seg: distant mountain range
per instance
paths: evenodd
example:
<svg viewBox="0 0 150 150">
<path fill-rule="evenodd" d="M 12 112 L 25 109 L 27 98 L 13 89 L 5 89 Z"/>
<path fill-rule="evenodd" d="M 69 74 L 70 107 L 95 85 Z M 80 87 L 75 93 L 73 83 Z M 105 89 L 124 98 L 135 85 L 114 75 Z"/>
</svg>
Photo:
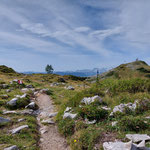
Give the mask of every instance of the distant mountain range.
<svg viewBox="0 0 150 150">
<path fill-rule="evenodd" d="M 109 69 L 105 68 L 96 68 L 92 69 L 86 69 L 82 70 L 70 71 L 56 71 L 53 73 L 60 75 L 73 75 L 82 77 L 86 77 L 93 76 L 97 74 L 97 70 L 98 70 L 100 74 L 105 72 Z M 28 74 L 41 73 L 45 74 L 45 72 L 35 72 L 30 71 L 26 72 L 22 72 L 25 74 Z"/>
</svg>

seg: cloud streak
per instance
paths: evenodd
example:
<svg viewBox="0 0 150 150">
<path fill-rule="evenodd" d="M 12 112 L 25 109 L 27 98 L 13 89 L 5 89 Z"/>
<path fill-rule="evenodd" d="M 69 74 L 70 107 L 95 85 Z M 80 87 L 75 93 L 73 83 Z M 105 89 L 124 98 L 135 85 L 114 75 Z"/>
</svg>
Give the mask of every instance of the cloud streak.
<svg viewBox="0 0 150 150">
<path fill-rule="evenodd" d="M 34 53 L 40 55 L 41 55 L 41 60 L 45 61 L 43 56 L 49 55 L 50 59 L 55 56 L 57 63 L 53 60 L 57 65 L 55 66 L 59 69 L 60 60 L 58 56 L 68 55 L 67 59 L 62 60 L 65 63 L 70 63 L 71 59 L 69 58 L 75 58 L 72 56 L 92 56 L 90 57 L 83 57 L 88 63 L 90 59 L 94 60 L 92 64 L 100 65 L 107 60 L 107 64 L 114 62 L 114 64 L 121 63 L 122 59 L 126 59 L 127 62 L 137 57 L 141 57 L 147 59 L 149 56 L 150 24 L 149 14 L 150 4 L 148 0 L 143 1 L 139 0 L 132 1 L 126 0 L 116 0 L 118 1 L 111 0 L 107 1 L 99 0 L 79 0 L 75 1 L 65 0 L 34 0 L 30 1 L 18 0 L 1 0 L 0 3 L 0 52 L 4 47 L 5 51 L 4 54 L 10 53 L 8 47 L 15 47 L 22 50 L 29 55 Z M 78 62 L 71 67 L 73 67 L 81 66 Z M 1 60 L 6 63 L 2 58 L 0 55 Z M 13 52 L 17 55 L 16 51 Z M 116 58 L 115 62 L 113 58 Z"/>
</svg>

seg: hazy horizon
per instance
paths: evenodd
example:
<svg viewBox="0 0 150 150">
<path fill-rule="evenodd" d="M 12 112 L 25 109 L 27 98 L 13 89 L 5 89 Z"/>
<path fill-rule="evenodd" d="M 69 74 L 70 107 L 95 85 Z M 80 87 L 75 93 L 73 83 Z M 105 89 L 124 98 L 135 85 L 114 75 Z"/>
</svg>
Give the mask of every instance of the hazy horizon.
<svg viewBox="0 0 150 150">
<path fill-rule="evenodd" d="M 149 32 L 150 30 L 150 20 L 149 15 L 150 5 L 150 1 L 148 0 L 143 1 L 139 0 L 130 1 L 130 0 L 83 0 L 31 0 L 0 0 L 0 7 L 0 65 L 6 65 L 13 68 L 19 72 L 30 71 L 39 72 L 43 72 L 47 64 L 52 64 L 52 65 L 56 71 L 64 71 L 68 70 L 72 71 L 85 69 L 100 68 L 111 68 L 123 63 L 131 62 L 138 58 L 145 61 L 150 64 L 150 55 L 149 51 L 150 43 L 149 44 L 150 36 Z"/>
</svg>

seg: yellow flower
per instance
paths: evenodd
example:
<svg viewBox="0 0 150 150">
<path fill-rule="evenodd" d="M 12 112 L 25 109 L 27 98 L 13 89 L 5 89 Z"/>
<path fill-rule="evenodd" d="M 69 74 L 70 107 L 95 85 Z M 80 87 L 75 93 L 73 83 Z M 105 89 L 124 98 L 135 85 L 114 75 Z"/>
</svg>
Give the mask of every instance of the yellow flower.
<svg viewBox="0 0 150 150">
<path fill-rule="evenodd" d="M 74 140 L 74 143 L 78 142 L 76 141 L 78 140 Z"/>
</svg>

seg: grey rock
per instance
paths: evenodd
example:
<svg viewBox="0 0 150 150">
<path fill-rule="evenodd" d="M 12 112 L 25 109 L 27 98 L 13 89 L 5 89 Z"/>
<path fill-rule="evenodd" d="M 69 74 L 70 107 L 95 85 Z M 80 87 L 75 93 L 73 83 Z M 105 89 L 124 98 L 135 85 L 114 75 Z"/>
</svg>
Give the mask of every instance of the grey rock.
<svg viewBox="0 0 150 150">
<path fill-rule="evenodd" d="M 85 123 L 90 125 L 91 124 L 95 124 L 96 122 L 96 120 L 89 121 L 86 117 L 85 122 Z"/>
<path fill-rule="evenodd" d="M 4 110 L 3 113 L 3 115 L 10 114 L 17 114 L 17 112 L 15 111 L 8 111 Z"/>
<path fill-rule="evenodd" d="M 5 148 L 3 149 L 6 150 L 19 150 L 17 146 L 15 145 L 13 145 L 13 146 Z"/>
<path fill-rule="evenodd" d="M 90 97 L 86 97 L 81 100 L 81 103 L 83 103 L 87 105 L 88 105 L 96 101 L 100 102 L 101 104 L 102 102 L 102 98 L 97 95 L 96 96 Z"/>
<path fill-rule="evenodd" d="M 118 122 L 119 121 L 116 121 L 112 122 L 112 127 L 116 126 Z"/>
<path fill-rule="evenodd" d="M 68 90 L 74 90 L 75 88 L 73 86 L 64 87 Z"/>
<path fill-rule="evenodd" d="M 34 109 L 35 109 L 36 105 L 35 102 L 32 102 L 28 104 L 25 108 Z"/>
<path fill-rule="evenodd" d="M 6 103 L 11 106 L 15 106 L 17 101 L 18 101 L 18 98 L 14 98 L 8 102 Z"/>
<path fill-rule="evenodd" d="M 113 112 L 111 112 L 110 116 L 113 116 L 114 113 L 119 112 L 124 112 L 126 107 L 128 107 L 131 111 L 135 111 L 137 104 L 136 106 L 136 102 L 134 103 L 121 104 L 114 107 Z"/>
<path fill-rule="evenodd" d="M 50 119 L 45 119 L 47 120 L 42 120 L 41 124 L 42 123 L 49 124 L 55 124 L 55 122 Z"/>
<path fill-rule="evenodd" d="M 29 127 L 28 125 L 23 125 L 19 127 L 12 130 L 11 131 L 12 134 L 14 134 L 18 133 L 22 130 L 26 128 L 30 128 Z"/>
<path fill-rule="evenodd" d="M 101 108 L 108 111 L 112 109 L 106 106 L 102 106 Z"/>
<path fill-rule="evenodd" d="M 22 111 L 21 110 L 20 114 L 27 115 L 32 115 L 33 114 L 33 110 L 31 109 L 26 109 Z"/>
<path fill-rule="evenodd" d="M 25 93 L 29 91 L 29 89 L 27 88 L 22 88 L 21 91 Z"/>
<path fill-rule="evenodd" d="M 144 140 L 144 141 L 148 141 L 149 140 L 150 142 L 150 136 L 149 136 L 146 134 L 126 134 L 126 139 L 127 137 L 130 141 L 131 140 L 136 143 L 136 142 L 140 142 Z"/>
<path fill-rule="evenodd" d="M 7 123 L 11 121 L 10 119 L 5 119 L 7 118 L 0 117 L 0 124 Z"/>
<path fill-rule="evenodd" d="M 69 112 L 66 112 L 65 114 L 64 112 L 63 119 L 68 118 L 72 119 L 76 118 L 77 114 L 73 114 Z"/>
<path fill-rule="evenodd" d="M 115 141 L 117 142 L 107 142 L 103 143 L 103 146 L 104 150 L 131 150 L 132 144 L 132 142 L 124 143 L 120 141 Z"/>
<path fill-rule="evenodd" d="M 21 122 L 25 120 L 25 118 L 22 118 L 17 120 L 19 121 L 17 122 Z"/>
<path fill-rule="evenodd" d="M 124 143 L 120 141 L 115 141 L 117 142 L 107 142 L 103 143 L 103 146 L 104 150 L 150 150 L 150 148 L 146 148 L 145 145 L 145 141 L 143 141 L 137 145 L 137 144 L 132 143 L 132 141 L 128 142 L 129 143 Z"/>
<path fill-rule="evenodd" d="M 49 114 L 50 119 L 51 118 L 54 117 L 59 113 L 57 112 Z"/>
</svg>

